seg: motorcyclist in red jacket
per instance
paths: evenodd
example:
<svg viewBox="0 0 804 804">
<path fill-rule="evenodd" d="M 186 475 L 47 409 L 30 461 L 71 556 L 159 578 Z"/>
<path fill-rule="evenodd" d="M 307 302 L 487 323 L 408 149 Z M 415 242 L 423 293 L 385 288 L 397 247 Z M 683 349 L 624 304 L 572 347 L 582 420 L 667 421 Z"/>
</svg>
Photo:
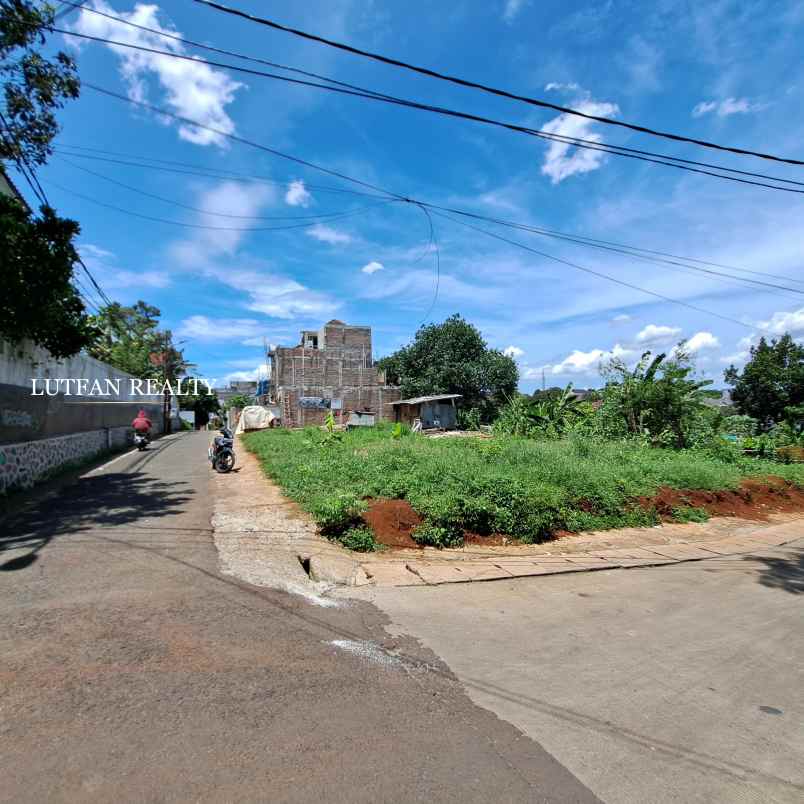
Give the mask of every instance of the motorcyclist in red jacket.
<svg viewBox="0 0 804 804">
<path fill-rule="evenodd" d="M 136 433 L 147 436 L 149 436 L 152 425 L 151 421 L 147 417 L 145 412 L 142 408 L 138 413 L 136 418 L 132 422 L 132 426 Z"/>
</svg>

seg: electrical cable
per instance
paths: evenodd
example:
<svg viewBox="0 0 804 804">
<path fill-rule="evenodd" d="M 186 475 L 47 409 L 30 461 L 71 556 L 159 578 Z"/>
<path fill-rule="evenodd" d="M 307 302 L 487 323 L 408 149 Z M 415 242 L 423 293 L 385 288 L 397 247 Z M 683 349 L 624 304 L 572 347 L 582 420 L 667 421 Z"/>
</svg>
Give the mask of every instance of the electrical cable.
<svg viewBox="0 0 804 804">
<path fill-rule="evenodd" d="M 688 303 L 641 287 L 620 279 L 536 249 L 527 245 L 482 228 L 454 218 L 444 213 L 435 211 L 435 214 L 460 225 L 484 234 L 488 236 L 515 246 L 548 259 L 623 286 L 687 308 L 713 316 L 748 329 L 754 329 L 754 327 L 742 321 Z"/>
<path fill-rule="evenodd" d="M 679 158 L 643 150 L 551 133 L 470 113 L 413 101 L 364 89 L 359 91 L 302 80 L 214 61 L 200 59 L 187 54 L 180 54 L 70 31 L 53 29 L 60 33 L 112 45 L 193 62 L 202 62 L 208 65 L 280 81 L 390 104 L 484 124 L 543 139 L 577 147 L 616 155 L 753 186 L 800 194 L 804 194 L 804 189 L 796 189 L 738 177 L 747 176 L 804 187 L 803 182 Z"/>
<path fill-rule="evenodd" d="M 272 216 L 238 215 L 216 211 L 212 211 L 184 204 L 175 200 L 151 193 L 74 163 L 67 159 L 60 160 L 72 167 L 138 194 L 185 209 L 213 217 L 221 217 L 234 219 L 251 220 L 290 220 L 307 221 L 313 223 L 317 221 L 332 219 L 342 216 L 343 212 L 332 212 L 301 216 Z"/>
<path fill-rule="evenodd" d="M 47 183 L 65 192 L 94 204 L 117 212 L 153 222 L 176 226 L 201 230 L 255 232 L 280 231 L 312 227 L 316 223 L 309 221 L 297 224 L 271 227 L 234 227 L 205 225 L 172 220 L 140 213 L 113 205 L 102 201 L 64 186 L 48 178 Z M 395 199 L 384 199 L 375 204 L 369 205 L 333 216 L 326 219 L 328 221 L 337 220 L 351 216 L 383 204 L 390 203 Z"/>
<path fill-rule="evenodd" d="M 129 104 L 143 107 L 160 114 L 217 134 L 228 139 L 287 160 L 344 180 L 385 194 L 390 198 L 413 204 L 422 203 L 411 198 L 382 188 L 365 181 L 283 152 L 248 139 L 192 120 L 144 102 L 123 95 L 88 82 L 83 85 L 102 94 L 115 98 Z M 743 322 L 640 287 L 624 281 L 545 253 L 462 221 L 453 221 L 492 237 L 588 273 L 675 304 L 723 319 L 747 328 L 752 328 Z M 453 220 L 443 213 L 438 214 Z"/>
<path fill-rule="evenodd" d="M 393 58 L 361 49 L 281 24 L 269 19 L 261 17 L 209 0 L 192 0 L 195 2 L 209 7 L 217 11 L 242 18 L 268 27 L 392 66 L 398 67 L 444 81 L 509 99 L 610 125 L 632 130 L 640 133 L 736 154 L 752 156 L 763 159 L 795 165 L 804 165 L 804 161 L 732 146 L 728 146 L 700 139 L 658 130 L 641 125 L 590 114 L 539 99 L 521 95 L 487 85 L 418 66 Z"/>
</svg>

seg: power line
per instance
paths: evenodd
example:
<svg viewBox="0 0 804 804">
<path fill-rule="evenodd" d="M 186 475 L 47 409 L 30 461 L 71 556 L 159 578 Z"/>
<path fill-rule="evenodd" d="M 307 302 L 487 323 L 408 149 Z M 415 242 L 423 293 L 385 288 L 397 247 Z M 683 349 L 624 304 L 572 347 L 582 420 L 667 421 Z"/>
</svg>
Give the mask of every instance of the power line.
<svg viewBox="0 0 804 804">
<path fill-rule="evenodd" d="M 252 141 L 238 135 L 229 133 L 184 117 L 144 102 L 122 95 L 87 82 L 83 85 L 93 90 L 133 105 L 140 106 L 180 121 L 212 132 L 231 140 L 259 150 L 269 152 L 280 158 L 294 162 L 329 175 L 335 175 L 342 179 L 387 195 L 391 198 L 411 204 L 423 204 L 414 199 L 385 189 L 348 175 Z M 624 281 L 545 253 L 462 221 L 455 221 L 462 225 L 472 228 L 489 236 L 503 241 L 582 271 L 678 305 L 723 319 L 747 328 L 751 328 L 743 322 L 640 287 Z M 438 212 L 437 214 L 447 217 L 444 213 Z"/>
<path fill-rule="evenodd" d="M 144 196 L 150 198 L 185 209 L 213 217 L 220 217 L 245 220 L 289 220 L 308 221 L 307 226 L 313 222 L 341 217 L 345 213 L 321 213 L 316 215 L 294 216 L 271 216 L 239 215 L 207 210 L 182 203 L 178 201 L 148 192 L 105 175 L 76 164 L 67 159 L 62 159 L 63 162 L 78 170 L 102 179 L 108 182 Z"/>
<path fill-rule="evenodd" d="M 319 80 L 327 81 L 335 85 L 353 89 L 361 89 L 354 85 L 309 71 L 281 64 L 258 57 L 229 50 L 192 40 L 167 32 L 136 23 L 94 8 L 84 7 L 80 3 L 66 2 L 66 4 L 82 10 L 108 19 L 127 26 L 187 45 L 212 52 L 283 70 Z"/>
<path fill-rule="evenodd" d="M 688 303 L 641 287 L 609 275 L 550 254 L 531 247 L 527 245 L 482 228 L 454 218 L 442 212 L 434 212 L 439 216 L 458 224 L 543 257 L 620 285 L 693 310 L 711 315 L 749 329 L 755 328 L 736 319 Z"/>
<path fill-rule="evenodd" d="M 415 65 L 390 57 L 368 51 L 303 31 L 209 0 L 193 0 L 223 13 L 240 17 L 271 28 L 389 65 L 401 68 L 444 81 L 536 106 L 587 119 L 636 131 L 640 133 L 741 155 L 746 155 L 794 165 L 804 165 L 804 161 L 750 150 L 732 146 L 727 146 L 708 141 L 653 129 L 649 127 L 605 117 L 594 115 L 539 99 L 533 98 Z"/>
<path fill-rule="evenodd" d="M 253 174 L 244 174 L 169 160 L 160 159 L 135 155 L 121 154 L 117 152 L 65 144 L 61 147 L 80 148 L 98 153 L 114 154 L 144 161 L 140 162 L 110 158 L 83 153 L 76 153 L 55 148 L 54 153 L 109 163 L 187 175 L 249 183 L 261 183 L 284 187 L 288 186 L 288 181 L 279 181 Z M 348 194 L 368 198 L 381 198 L 375 193 L 368 193 L 347 189 L 305 183 L 305 188 L 319 192 L 327 192 L 341 194 Z M 193 169 L 173 169 L 161 165 L 173 165 L 182 166 Z M 147 164 L 144 160 L 160 163 L 160 165 Z"/>
<path fill-rule="evenodd" d="M 551 133 L 471 113 L 409 100 L 362 88 L 350 89 L 303 80 L 215 61 L 201 59 L 192 56 L 65 30 L 53 29 L 60 33 L 116 46 L 193 62 L 201 62 L 211 66 L 285 82 L 423 111 L 493 126 L 534 137 L 573 146 L 616 155 L 754 186 L 800 194 L 804 194 L 804 189 L 796 189 L 738 177 L 745 176 L 804 187 L 804 182 L 726 167 L 714 164 L 690 160 L 633 148 Z"/>
<path fill-rule="evenodd" d="M 420 202 L 423 206 L 545 236 L 552 237 L 569 242 L 607 250 L 660 264 L 676 265 L 680 267 L 738 281 L 751 281 L 741 277 L 736 277 L 716 271 L 709 271 L 698 266 L 705 266 L 754 275 L 765 279 L 774 278 L 797 284 L 804 284 L 804 282 L 782 275 L 767 273 L 665 252 L 642 248 L 637 246 L 592 238 L 588 236 L 558 231 L 484 215 L 480 215 L 463 210 L 424 202 Z M 122 162 L 122 164 L 155 169 L 167 169 L 149 165 L 140 165 L 134 162 Z M 69 154 L 86 158 L 98 158 L 106 161 L 121 162 L 118 160 L 106 160 L 99 157 L 93 157 L 86 154 Z M 182 165 L 186 163 L 158 159 L 152 161 Z M 796 289 L 778 286 L 784 292 L 802 293 Z M 142 191 L 119 182 L 115 182 L 138 193 Z M 86 171 L 110 181 L 115 181 L 102 174 Z M 101 153 L 117 153 L 100 149 L 86 148 Z M 135 159 L 151 159 L 153 158 L 125 154 Z M 432 239 L 423 253 L 422 258 L 432 247 Z M 764 282 L 760 284 L 773 288 L 778 287 Z M 244 182 L 250 180 L 248 176 L 243 177 Z M 669 259 L 650 259 L 653 257 L 661 257 Z M 75 168 L 84 169 L 69 162 Z M 317 185 L 305 185 L 312 189 Z M 686 263 L 697 263 L 690 266 Z"/>
<path fill-rule="evenodd" d="M 239 227 L 215 226 L 178 221 L 147 215 L 113 205 L 90 196 L 71 189 L 49 179 L 47 183 L 65 192 L 94 204 L 120 213 L 152 222 L 201 230 L 255 232 L 280 231 L 304 228 L 309 228 L 315 224 L 311 221 L 297 224 L 271 227 Z M 329 217 L 327 221 L 337 220 L 354 215 L 385 203 L 389 203 L 394 199 L 385 199 L 375 204 L 370 205 Z"/>
<path fill-rule="evenodd" d="M 410 201 L 405 196 L 382 188 L 369 182 L 349 176 L 343 172 L 321 166 L 304 159 L 287 154 L 270 147 L 191 119 L 146 102 L 134 99 L 88 82 L 83 82 L 82 86 L 133 105 L 148 109 L 156 114 L 168 117 L 200 129 L 209 131 L 220 136 L 281 158 L 357 185 L 381 194 L 385 196 L 389 196 L 401 201 Z"/>
<path fill-rule="evenodd" d="M 560 240 L 637 258 L 644 261 L 678 267 L 713 276 L 756 285 L 789 293 L 804 295 L 804 290 L 789 287 L 747 277 L 738 277 L 724 272 L 682 262 L 685 258 L 661 252 L 652 252 L 627 245 L 592 239 L 581 235 L 572 235 L 549 229 L 499 219 L 452 208 L 429 204 L 422 202 L 425 206 L 458 215 L 504 226 Z M 766 277 L 770 276 L 759 272 L 747 271 L 753 274 Z M 664 256 L 652 256 L 660 254 Z"/>
</svg>

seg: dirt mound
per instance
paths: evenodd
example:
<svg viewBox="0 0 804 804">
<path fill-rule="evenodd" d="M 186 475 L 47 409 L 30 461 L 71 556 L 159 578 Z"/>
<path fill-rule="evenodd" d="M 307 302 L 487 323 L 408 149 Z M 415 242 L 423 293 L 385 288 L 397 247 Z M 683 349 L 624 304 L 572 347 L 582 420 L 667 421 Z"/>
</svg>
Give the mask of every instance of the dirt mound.
<svg viewBox="0 0 804 804">
<path fill-rule="evenodd" d="M 404 548 L 421 548 L 419 544 L 412 539 L 411 531 L 422 522 L 422 518 L 415 512 L 408 501 L 397 499 L 375 499 L 370 502 L 368 509 L 362 517 L 365 522 L 372 530 L 378 542 L 389 547 Z"/>
<path fill-rule="evenodd" d="M 673 508 L 693 507 L 702 509 L 712 516 L 734 516 L 757 521 L 767 520 L 770 512 L 792 512 L 804 510 L 804 490 L 781 478 L 771 477 L 761 480 L 744 480 L 737 490 L 706 491 L 702 490 L 681 490 L 663 486 L 654 496 L 638 498 L 639 505 L 646 509 L 655 508 L 663 519 L 673 520 Z"/>
</svg>

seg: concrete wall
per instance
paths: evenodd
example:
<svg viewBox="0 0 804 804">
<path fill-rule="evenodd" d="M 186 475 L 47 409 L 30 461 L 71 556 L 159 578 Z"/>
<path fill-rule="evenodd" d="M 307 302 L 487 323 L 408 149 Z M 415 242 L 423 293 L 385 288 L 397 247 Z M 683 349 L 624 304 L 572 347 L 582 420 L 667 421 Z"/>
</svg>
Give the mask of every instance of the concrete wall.
<svg viewBox="0 0 804 804">
<path fill-rule="evenodd" d="M 109 451 L 124 448 L 128 443 L 131 428 L 125 427 L 96 430 L 20 443 L 0 445 L 0 494 L 17 489 L 26 489 L 73 463 L 80 464 Z"/>
<path fill-rule="evenodd" d="M 46 351 L 29 343 L 13 344 L 0 340 L 0 493 L 17 488 L 27 488 L 68 464 L 84 462 L 104 452 L 125 447 L 130 439 L 130 424 L 140 408 L 145 409 L 158 434 L 162 429 L 162 396 L 140 397 L 130 394 L 129 375 L 83 354 L 58 361 Z M 52 379 L 86 379 L 90 382 L 121 379 L 119 396 L 99 398 L 64 394 L 33 396 L 31 378 Z"/>
<path fill-rule="evenodd" d="M 162 397 L 139 397 L 130 393 L 129 382 L 132 376 L 87 356 L 81 355 L 57 361 L 45 350 L 25 343 L 16 345 L 0 340 L 0 444 L 28 441 L 129 425 L 139 409 L 144 408 L 158 431 L 162 431 Z M 51 379 L 82 378 L 91 381 L 120 380 L 120 396 L 101 398 L 60 394 L 53 396 L 32 394 L 32 378 Z"/>
</svg>

